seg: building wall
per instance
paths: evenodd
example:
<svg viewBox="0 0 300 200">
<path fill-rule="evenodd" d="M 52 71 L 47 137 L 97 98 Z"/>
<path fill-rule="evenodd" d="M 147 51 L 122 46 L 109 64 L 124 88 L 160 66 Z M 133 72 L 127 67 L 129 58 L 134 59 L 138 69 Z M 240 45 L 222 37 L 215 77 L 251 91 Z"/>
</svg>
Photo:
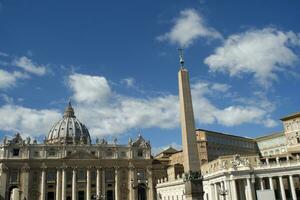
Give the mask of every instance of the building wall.
<svg viewBox="0 0 300 200">
<path fill-rule="evenodd" d="M 300 113 L 283 118 L 282 120 L 284 128 L 284 132 L 286 136 L 287 144 L 288 151 L 292 153 L 300 151 Z"/>
<path fill-rule="evenodd" d="M 76 172 L 76 192 L 80 191 L 84 191 L 86 196 L 88 186 L 86 185 L 90 180 L 90 195 L 96 194 L 97 188 L 101 188 L 102 194 L 108 190 L 112 190 L 115 196 L 118 196 L 118 200 L 135 200 L 137 197 L 137 188 L 143 184 L 147 186 L 147 196 L 152 200 L 154 184 L 153 183 L 151 148 L 143 138 L 139 136 L 136 141 L 127 145 L 109 144 L 73 145 L 61 144 L 63 145 L 47 144 L 39 144 L 24 140 L 18 134 L 13 140 L 5 141 L 3 145 L 0 145 L 1 152 L 0 163 L 0 200 L 8 199 L 13 193 L 13 188 L 19 189 L 21 198 L 29 200 L 46 199 L 51 192 L 56 196 L 57 188 L 57 183 L 62 182 L 62 172 L 65 171 L 66 183 L 66 187 L 65 196 L 68 197 L 72 196 L 72 179 L 74 171 Z M 101 181 L 97 184 L 97 172 L 99 172 Z M 87 175 L 89 170 L 90 176 Z M 60 172 L 60 176 L 56 175 Z M 60 177 L 60 181 L 56 180 Z M 41 190 L 44 186 L 45 190 Z"/>
<path fill-rule="evenodd" d="M 226 134 L 210 131 L 198 129 L 196 130 L 198 146 L 198 154 L 201 159 L 202 163 L 209 162 L 213 160 L 218 158 L 220 156 L 227 155 L 242 154 L 240 155 L 249 154 L 258 154 L 257 146 L 255 140 L 248 138 L 237 136 Z"/>
<path fill-rule="evenodd" d="M 282 154 L 287 154 L 287 141 L 284 132 L 278 132 L 280 133 L 276 133 L 260 137 L 256 138 L 255 139 L 257 143 L 258 148 L 261 155 L 261 156 L 266 157 L 270 157 Z"/>
</svg>

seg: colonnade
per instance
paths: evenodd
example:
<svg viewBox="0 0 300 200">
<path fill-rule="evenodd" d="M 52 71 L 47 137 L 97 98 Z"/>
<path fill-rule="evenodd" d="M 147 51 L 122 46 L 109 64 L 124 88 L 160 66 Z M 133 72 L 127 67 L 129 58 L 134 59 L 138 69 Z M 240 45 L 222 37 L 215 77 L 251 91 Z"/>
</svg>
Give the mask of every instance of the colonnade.
<svg viewBox="0 0 300 200">
<path fill-rule="evenodd" d="M 65 167 L 61 168 L 57 168 L 56 171 L 56 200 L 65 200 L 67 197 L 67 169 L 68 168 Z M 99 195 L 104 194 L 105 190 L 105 173 L 104 169 L 100 168 L 96 168 L 96 195 Z M 41 176 L 40 195 L 40 200 L 45 200 L 46 198 L 46 168 L 42 168 Z M 73 168 L 72 169 L 72 200 L 77 200 L 77 168 L 75 167 Z M 91 169 L 93 168 L 87 168 L 86 171 L 86 200 L 91 200 Z M 116 190 L 117 192 L 117 188 L 119 179 L 117 178 L 116 177 L 115 182 Z M 116 198 L 114 199 L 118 200 L 119 199 L 117 193 L 116 194 Z M 116 172 L 117 172 L 118 168 L 115 168 Z M 115 173 L 117 177 L 118 177 L 118 173 Z"/>
<path fill-rule="evenodd" d="M 56 196 L 55 200 L 66 200 L 67 196 L 67 170 L 71 169 L 72 173 L 72 184 L 71 191 L 72 200 L 77 200 L 77 193 L 78 195 L 77 186 L 77 181 L 78 171 L 76 167 L 71 168 L 63 167 L 56 169 L 56 190 L 55 194 Z M 106 192 L 105 177 L 105 168 L 98 167 L 100 168 L 95 168 L 96 172 L 96 195 L 99 197 L 104 196 Z M 136 188 L 133 188 L 132 185 L 133 183 L 137 182 L 136 172 L 135 168 L 131 167 L 128 172 L 129 174 L 128 186 L 129 190 L 129 199 L 136 200 L 137 194 Z M 114 167 L 114 175 L 115 173 L 114 182 L 114 192 L 115 190 L 114 200 L 121 200 L 121 195 L 120 193 L 121 189 L 121 185 L 120 183 L 121 179 L 120 175 L 121 175 L 119 167 Z M 41 174 L 40 191 L 40 200 L 46 200 L 47 172 L 47 167 L 42 168 Z M 92 179 L 91 174 L 93 168 L 86 168 L 86 183 L 85 196 L 86 194 L 85 200 L 91 200 L 92 193 L 91 190 Z M 153 195 L 153 190 L 152 183 L 151 170 L 147 170 L 147 177 L 149 180 L 148 193 L 147 195 L 150 199 Z M 133 182 L 130 181 L 133 180 Z"/>
<path fill-rule="evenodd" d="M 210 184 L 209 190 L 208 193 L 209 199 L 216 200 L 236 200 L 240 198 L 241 199 L 251 200 L 255 200 L 254 189 L 254 185 L 250 178 L 247 178 L 244 182 L 244 184 L 237 187 L 237 181 L 241 181 L 239 180 L 234 180 L 236 179 L 228 180 L 224 180 Z M 241 187 L 245 186 L 245 190 Z M 237 196 L 241 195 L 240 196 L 240 197 Z"/>
<path fill-rule="evenodd" d="M 255 179 L 250 177 L 246 178 L 234 179 L 226 179 L 215 182 L 210 184 L 208 190 L 208 200 L 237 200 L 241 199 L 252 200 L 256 200 Z M 287 196 L 283 179 L 287 177 L 289 189 L 291 192 L 291 197 L 293 200 L 297 200 L 297 195 L 294 182 L 293 175 L 289 175 L 287 176 L 275 176 L 261 177 L 257 180 L 260 181 L 256 184 L 260 187 L 256 189 L 264 190 L 269 189 L 275 191 L 274 182 L 273 184 L 274 179 L 278 179 L 279 184 L 280 185 L 276 187 L 280 194 L 280 198 L 283 200 L 287 200 Z M 268 180 L 269 185 L 266 185 L 264 180 Z"/>
</svg>

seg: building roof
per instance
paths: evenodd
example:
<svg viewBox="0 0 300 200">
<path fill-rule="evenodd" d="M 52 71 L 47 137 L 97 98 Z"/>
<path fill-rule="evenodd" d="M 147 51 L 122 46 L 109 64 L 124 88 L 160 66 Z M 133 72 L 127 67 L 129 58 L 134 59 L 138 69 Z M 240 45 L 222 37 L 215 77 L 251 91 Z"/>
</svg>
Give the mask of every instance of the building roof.
<svg viewBox="0 0 300 200">
<path fill-rule="evenodd" d="M 294 113 L 286 116 L 280 119 L 282 121 L 284 121 L 298 117 L 300 117 L 300 112 L 296 112 L 298 113 Z"/>
<path fill-rule="evenodd" d="M 170 146 L 171 147 L 169 147 L 166 149 L 160 152 L 156 155 L 154 156 L 157 157 L 158 157 L 162 154 L 173 154 L 179 152 L 179 151 Z"/>
<path fill-rule="evenodd" d="M 218 134 L 226 136 L 233 137 L 241 139 L 247 140 L 251 141 L 250 140 L 254 142 L 254 138 L 247 137 L 243 136 L 231 135 L 233 134 L 223 133 L 214 131 L 202 129 L 196 129 L 196 131 L 203 131 L 209 133 Z"/>
<path fill-rule="evenodd" d="M 282 131 L 280 132 L 276 132 L 266 135 L 261 136 L 254 138 L 256 141 L 268 140 L 269 139 L 281 136 L 285 135 L 284 134 L 284 132 Z"/>
</svg>

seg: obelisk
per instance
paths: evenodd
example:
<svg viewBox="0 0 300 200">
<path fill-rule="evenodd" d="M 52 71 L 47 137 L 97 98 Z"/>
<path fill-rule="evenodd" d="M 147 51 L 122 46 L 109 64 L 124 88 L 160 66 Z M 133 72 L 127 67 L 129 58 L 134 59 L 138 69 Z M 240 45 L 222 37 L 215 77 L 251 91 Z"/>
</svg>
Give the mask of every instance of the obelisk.
<svg viewBox="0 0 300 200">
<path fill-rule="evenodd" d="M 182 51 L 180 48 L 180 62 L 181 66 L 178 73 L 179 89 L 180 115 L 180 119 L 182 132 L 183 160 L 183 162 L 185 175 L 184 179 L 185 183 L 185 194 L 186 200 L 203 200 L 203 188 L 201 175 L 200 168 L 200 163 L 198 155 L 196 140 L 194 114 L 193 109 L 188 70 L 184 66 L 184 61 Z"/>
</svg>

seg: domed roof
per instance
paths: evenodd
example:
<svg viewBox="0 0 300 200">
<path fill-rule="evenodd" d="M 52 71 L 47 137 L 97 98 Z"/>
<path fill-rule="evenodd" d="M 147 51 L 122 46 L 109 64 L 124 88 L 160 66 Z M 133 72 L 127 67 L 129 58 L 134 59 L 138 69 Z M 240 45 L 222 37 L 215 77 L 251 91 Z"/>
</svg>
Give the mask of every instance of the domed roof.
<svg viewBox="0 0 300 200">
<path fill-rule="evenodd" d="M 53 125 L 50 131 L 49 132 L 48 137 L 46 142 L 49 144 L 90 144 L 91 142 L 90 135 L 88 130 L 85 125 L 80 122 L 76 117 L 74 114 L 74 110 L 71 104 L 71 102 L 69 102 L 69 104 L 64 113 L 63 118 Z"/>
</svg>

